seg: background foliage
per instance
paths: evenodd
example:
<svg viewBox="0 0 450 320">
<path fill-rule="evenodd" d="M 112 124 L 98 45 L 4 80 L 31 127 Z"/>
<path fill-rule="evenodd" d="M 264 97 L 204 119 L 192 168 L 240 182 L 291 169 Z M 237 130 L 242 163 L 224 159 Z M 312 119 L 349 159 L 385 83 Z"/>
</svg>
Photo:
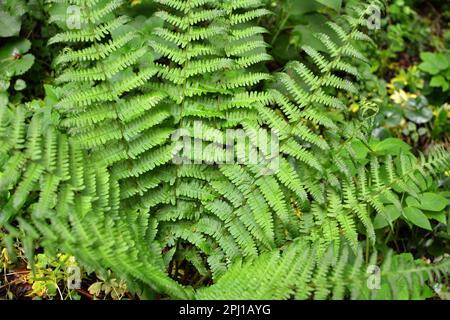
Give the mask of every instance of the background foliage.
<svg viewBox="0 0 450 320">
<path fill-rule="evenodd" d="M 402 0 L 375 3 L 381 10 L 380 30 L 367 30 L 367 2 L 346 0 L 280 0 L 202 1 L 7 0 L 0 2 L 0 184 L 1 265 L 0 297 L 10 299 L 156 299 L 179 298 L 214 299 L 449 299 L 450 103 L 450 5 L 442 1 Z M 169 136 L 181 127 L 184 135 L 217 143 L 224 129 L 275 129 L 280 137 L 281 169 L 273 176 L 260 175 L 268 163 L 264 158 L 256 165 L 175 165 L 170 162 L 177 147 Z M 369 265 L 381 266 L 381 287 L 375 291 L 367 287 Z M 69 6 L 77 5 L 83 14 L 80 29 L 72 30 L 67 24 Z M 81 268 L 81 288 L 71 289 L 67 282 L 69 265 Z M 220 148 L 195 159 L 210 163 L 220 157 Z M 199 119 L 208 126 L 205 136 L 195 137 L 194 125 Z M 258 151 L 258 141 L 248 141 Z"/>
</svg>

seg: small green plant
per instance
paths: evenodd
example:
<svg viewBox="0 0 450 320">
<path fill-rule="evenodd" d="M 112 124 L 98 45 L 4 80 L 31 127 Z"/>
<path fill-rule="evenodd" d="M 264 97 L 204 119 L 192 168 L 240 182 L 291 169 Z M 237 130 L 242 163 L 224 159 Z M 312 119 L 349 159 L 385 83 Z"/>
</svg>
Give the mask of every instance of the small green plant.
<svg viewBox="0 0 450 320">
<path fill-rule="evenodd" d="M 93 283 L 88 289 L 89 293 L 93 295 L 95 300 L 99 298 L 99 297 L 103 296 L 103 300 L 109 296 L 114 300 L 121 300 L 125 296 L 128 291 L 126 282 L 124 280 L 120 280 L 112 277 L 109 270 L 106 278 L 101 275 L 97 275 L 98 281 Z"/>
<path fill-rule="evenodd" d="M 8 90 L 9 89 L 19 92 L 26 88 L 26 82 L 22 79 L 17 77 L 22 75 L 31 68 L 35 60 L 34 54 L 29 53 L 31 43 L 28 39 L 18 38 L 22 25 L 22 16 L 26 14 L 29 9 L 25 1 L 13 1 L 9 0 L 0 2 L 0 38 L 1 42 L 0 49 L 0 105 L 7 105 L 9 97 Z M 13 83 L 9 82 L 15 77 Z"/>
<path fill-rule="evenodd" d="M 28 281 L 31 285 L 31 290 L 28 294 L 29 297 L 40 299 L 55 299 L 56 297 L 62 300 L 80 300 L 80 295 L 75 290 L 68 288 L 68 273 L 67 271 L 69 266 L 74 266 L 79 269 L 81 269 L 74 257 L 59 253 L 57 254 L 56 259 L 45 254 L 41 253 L 36 255 L 33 268 L 29 265 L 27 266 L 30 272 L 27 276 Z M 80 272 L 80 277 L 84 276 Z"/>
<path fill-rule="evenodd" d="M 417 68 L 427 73 L 430 77 L 429 84 L 432 88 L 440 88 L 444 92 L 449 91 L 450 87 L 450 52 L 440 53 L 422 52 L 420 56 L 422 61 Z"/>
<path fill-rule="evenodd" d="M 402 69 L 397 73 L 386 86 L 386 94 L 389 93 L 388 99 L 385 100 L 378 116 L 378 123 L 379 127 L 374 131 L 375 136 L 382 138 L 393 136 L 399 137 L 407 141 L 417 149 L 422 150 L 431 143 L 447 142 L 449 123 L 448 105 L 446 103 L 437 106 L 432 104 L 427 97 L 426 82 L 417 66 L 413 66 L 406 69 Z"/>
</svg>

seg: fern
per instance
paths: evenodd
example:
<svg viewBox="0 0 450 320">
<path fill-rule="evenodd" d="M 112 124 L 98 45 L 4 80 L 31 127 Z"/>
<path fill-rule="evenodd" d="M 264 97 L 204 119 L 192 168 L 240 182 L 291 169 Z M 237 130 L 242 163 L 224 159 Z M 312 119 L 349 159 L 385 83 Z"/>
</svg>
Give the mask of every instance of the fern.
<svg viewBox="0 0 450 320">
<path fill-rule="evenodd" d="M 9 170 L 10 174 L 0 176 L 1 193 L 12 190 L 0 213 L 1 224 L 9 231 L 9 237 L 19 237 L 24 241 L 27 257 L 32 261 L 34 242 L 39 241 L 50 253 L 58 248 L 80 257 L 80 261 L 100 272 L 106 273 L 109 268 L 129 281 L 131 285 L 146 282 L 151 287 L 158 291 L 178 292 L 180 298 L 188 298 L 191 294 L 164 274 L 164 264 L 159 253 L 158 243 L 154 242 L 148 248 L 147 236 L 153 226 L 148 215 L 132 210 L 124 212 L 120 209 L 120 192 L 118 183 L 112 179 L 105 166 L 93 161 L 74 140 L 58 132 L 57 126 L 39 113 L 32 116 L 29 125 L 24 106 L 13 110 L 8 110 L 4 122 L 11 124 L 5 128 L 14 129 L 16 125 L 21 127 L 22 136 L 16 138 L 25 140 L 29 146 L 33 145 L 33 152 L 28 148 L 15 147 L 8 153 L 12 155 L 2 168 Z M 17 226 L 11 222 L 18 221 Z"/>
<path fill-rule="evenodd" d="M 137 31 L 120 12 L 124 1 L 72 0 L 51 0 L 53 6 L 79 5 L 81 12 L 81 29 L 64 30 L 50 39 L 49 44 L 66 44 L 54 62 L 58 75 L 57 102 L 55 106 L 45 101 L 39 109 L 31 105 L 0 109 L 0 225 L 9 232 L 5 242 L 11 246 L 15 238 L 21 239 L 30 259 L 37 243 L 53 254 L 59 249 L 76 256 L 83 265 L 103 274 L 109 269 L 128 282 L 134 292 L 149 288 L 154 292 L 181 299 L 266 299 L 421 298 L 428 294 L 421 289 L 424 282 L 449 273 L 448 258 L 436 264 L 426 265 L 407 254 L 382 256 L 380 290 L 368 290 L 366 266 L 380 264 L 373 246 L 377 239 L 374 224 L 375 213 L 390 222 L 386 207 L 392 205 L 400 212 L 405 211 L 399 195 L 415 197 L 425 191 L 422 182 L 428 175 L 436 178 L 450 166 L 450 153 L 441 146 L 418 158 L 407 152 L 383 155 L 368 137 L 373 123 L 372 102 L 363 100 L 359 119 L 349 119 L 342 94 L 359 92 L 354 80 L 359 76 L 354 61 L 366 61 L 354 42 L 371 41 L 361 30 L 365 10 L 357 7 L 352 15 L 328 24 L 331 32 L 315 35 L 327 50 L 321 51 L 305 45 L 302 60 L 290 62 L 281 73 L 270 75 L 263 65 L 271 59 L 263 35 L 268 31 L 258 25 L 256 20 L 270 13 L 259 0 L 191 0 L 157 0 L 159 11 L 153 14 L 164 22 L 147 34 Z M 207 288 L 202 281 L 184 286 L 177 282 L 176 264 L 186 260 L 207 280 L 212 279 L 213 284 Z M 237 140 L 242 135 L 250 152 L 226 146 L 227 129 L 233 129 Z M 279 155 L 271 154 L 264 145 L 279 142 Z M 277 134 L 261 141 L 259 134 L 270 130 Z M 188 148 L 181 143 L 184 139 L 195 143 Z M 56 15 L 50 19 L 59 22 L 63 17 Z M 365 252 L 359 242 L 366 239 Z M 364 149 L 363 155 L 357 155 L 357 148 Z M 256 162 L 245 161 L 254 155 Z"/>
<path fill-rule="evenodd" d="M 196 295 L 196 299 L 218 299 L 222 300 L 235 299 L 249 300 L 298 299 L 324 299 L 328 298 L 340 300 L 346 298 L 367 300 L 368 299 L 422 299 L 429 296 L 430 289 L 424 285 L 427 280 L 436 280 L 448 271 L 449 265 L 449 259 L 442 261 L 435 265 L 428 265 L 422 261 L 415 261 L 410 254 L 393 255 L 391 251 L 380 265 L 378 273 L 371 274 L 371 269 L 364 262 L 361 249 L 355 254 L 351 254 L 349 248 L 345 247 L 338 253 L 333 252 L 332 248 L 320 254 L 316 247 L 301 241 L 297 241 L 288 245 L 281 250 L 264 253 L 252 261 L 236 261 L 225 275 L 220 278 L 215 285 L 198 291 Z M 376 253 L 371 258 L 372 262 L 377 262 Z"/>
</svg>

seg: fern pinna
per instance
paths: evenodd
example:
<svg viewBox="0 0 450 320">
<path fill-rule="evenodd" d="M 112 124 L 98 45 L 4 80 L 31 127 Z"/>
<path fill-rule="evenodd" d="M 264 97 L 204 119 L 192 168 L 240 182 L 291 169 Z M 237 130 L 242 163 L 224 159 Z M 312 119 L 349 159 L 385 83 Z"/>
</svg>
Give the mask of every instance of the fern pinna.
<svg viewBox="0 0 450 320">
<path fill-rule="evenodd" d="M 405 209 L 398 194 L 414 196 L 428 189 L 422 182 L 428 175 L 437 176 L 450 166 L 450 153 L 441 147 L 418 159 L 406 150 L 390 156 L 377 151 L 369 140 L 371 103 L 363 101 L 360 120 L 348 120 L 341 92 L 357 92 L 355 62 L 364 60 L 354 42 L 371 40 L 361 31 L 366 11 L 364 6 L 357 7 L 341 21 L 329 23 L 329 32 L 315 35 L 327 50 L 321 51 L 305 45 L 302 60 L 289 63 L 284 71 L 270 76 L 263 64 L 271 59 L 263 35 L 268 31 L 256 24 L 258 19 L 270 13 L 260 0 L 157 0 L 159 9 L 152 18 L 157 26 L 150 30 L 140 29 L 121 12 L 122 0 L 50 0 L 53 21 L 63 21 L 68 17 L 56 15 L 74 4 L 79 10 L 79 28 L 65 30 L 50 39 L 49 44 L 65 43 L 66 47 L 54 61 L 58 74 L 55 91 L 56 105 L 44 100 L 43 106 L 26 105 L 15 109 L 0 109 L 0 193 L 0 223 L 8 232 L 7 242 L 11 246 L 15 238 L 22 239 L 31 260 L 37 242 L 50 252 L 61 250 L 74 255 L 90 270 L 105 272 L 110 269 L 127 281 L 133 290 L 165 294 L 174 298 L 217 298 L 269 299 L 419 297 L 424 293 L 417 290 L 417 283 L 449 272 L 448 259 L 437 265 L 424 266 L 407 255 L 386 256 L 381 268 L 383 285 L 381 295 L 367 289 L 365 268 L 378 262 L 375 250 L 369 260 L 369 244 L 375 244 L 374 214 L 389 222 L 388 206 L 404 213 Z M 256 154 L 257 161 L 249 162 L 242 151 L 225 143 L 229 129 L 244 134 L 249 151 Z M 187 285 L 178 283 L 177 267 L 190 263 L 200 276 L 198 280 Z M 276 164 L 263 145 L 275 141 L 260 141 L 258 132 L 275 131 L 279 150 Z M 182 142 L 193 141 L 200 144 L 200 154 Z M 360 239 L 367 239 L 364 261 Z"/>
</svg>

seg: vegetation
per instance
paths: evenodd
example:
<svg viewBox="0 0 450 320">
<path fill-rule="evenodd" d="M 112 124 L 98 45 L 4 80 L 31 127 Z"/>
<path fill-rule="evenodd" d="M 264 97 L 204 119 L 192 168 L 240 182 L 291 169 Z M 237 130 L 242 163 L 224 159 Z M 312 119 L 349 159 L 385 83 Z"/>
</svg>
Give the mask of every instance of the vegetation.
<svg viewBox="0 0 450 320">
<path fill-rule="evenodd" d="M 439 1 L 399 0 L 390 1 L 316 0 L 136 0 L 4 0 L 0 5 L 0 216 L 1 262 L 0 297 L 50 299 L 449 299 L 450 247 L 450 152 L 449 148 L 450 6 Z"/>
</svg>

